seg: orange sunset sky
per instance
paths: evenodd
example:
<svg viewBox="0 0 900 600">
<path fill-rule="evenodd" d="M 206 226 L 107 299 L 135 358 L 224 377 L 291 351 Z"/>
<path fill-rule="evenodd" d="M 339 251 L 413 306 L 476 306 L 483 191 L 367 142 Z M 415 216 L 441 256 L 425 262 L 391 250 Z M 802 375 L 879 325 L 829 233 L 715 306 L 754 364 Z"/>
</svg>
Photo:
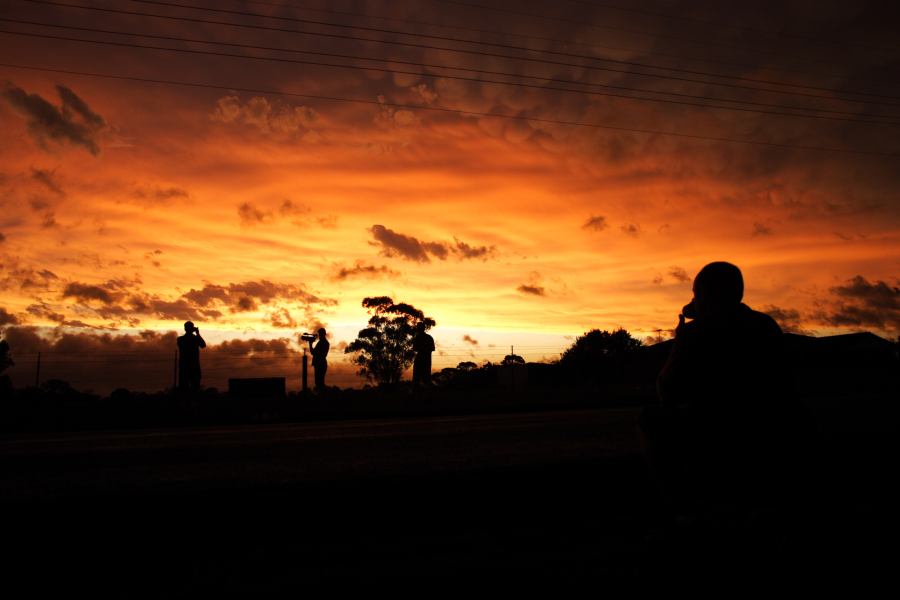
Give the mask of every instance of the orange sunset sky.
<svg viewBox="0 0 900 600">
<path fill-rule="evenodd" d="M 745 272 L 747 304 L 772 315 L 785 330 L 817 335 L 866 330 L 889 338 L 900 334 L 900 59 L 896 7 L 878 2 L 763 2 L 732 8 L 723 3 L 646 0 L 635 3 L 399 0 L 244 2 L 85 0 L 46 2 L 11 0 L 0 6 L 0 323 L 13 350 L 79 353 L 175 349 L 171 336 L 190 317 L 209 342 L 250 353 L 297 351 L 296 334 L 324 324 L 332 341 L 333 384 L 360 385 L 340 350 L 366 323 L 363 296 L 384 295 L 412 304 L 437 320 L 435 368 L 502 358 L 512 344 L 528 360 L 551 359 L 589 328 L 625 328 L 641 339 L 669 335 L 700 267 L 713 260 L 733 261 Z"/>
</svg>

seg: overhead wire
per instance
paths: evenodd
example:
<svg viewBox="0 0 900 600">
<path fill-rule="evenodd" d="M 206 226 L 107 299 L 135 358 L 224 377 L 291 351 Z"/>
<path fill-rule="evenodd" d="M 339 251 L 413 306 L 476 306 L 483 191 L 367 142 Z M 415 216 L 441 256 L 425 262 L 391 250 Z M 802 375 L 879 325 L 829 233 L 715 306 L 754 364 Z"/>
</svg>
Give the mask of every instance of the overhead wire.
<svg viewBox="0 0 900 600">
<path fill-rule="evenodd" d="M 596 29 L 615 31 L 657 39 L 666 39 L 700 45 L 715 48 L 728 48 L 746 52 L 742 47 L 736 45 L 699 40 L 663 33 L 642 31 L 608 25 L 601 25 L 591 22 L 513 9 L 492 6 L 459 0 L 435 0 L 436 2 L 510 14 L 565 23 L 582 27 L 588 27 Z M 827 64 L 831 64 L 824 60 L 805 58 L 804 62 Z M 780 58 L 777 53 L 759 50 L 753 52 Z M 150 2 L 150 0 L 131 0 L 137 2 Z"/>
<path fill-rule="evenodd" d="M 642 101 L 781 116 L 807 118 L 882 125 L 900 125 L 900 122 L 883 119 L 900 119 L 900 116 L 850 112 L 812 107 L 803 107 L 666 92 L 619 86 L 563 80 L 571 85 L 586 85 L 704 100 L 720 101 L 777 108 L 794 111 L 808 111 L 838 115 L 852 115 L 856 118 L 797 112 L 787 112 L 711 104 L 664 98 L 656 98 L 544 85 L 444 74 L 426 73 L 376 67 L 330 63 L 265 56 L 258 56 L 179 48 L 164 47 L 103 40 L 86 39 L 18 31 L 0 30 L 1 33 L 31 37 L 40 37 L 93 44 L 112 45 L 163 51 L 210 55 L 261 61 L 282 62 L 356 70 L 362 70 L 434 78 L 449 79 L 550 91 Z M 560 81 L 551 78 L 450 66 L 322 52 L 168 36 L 64 25 L 0 17 L 0 22 L 4 22 L 116 35 L 234 47 L 246 49 L 261 50 L 393 63 L 429 68 L 446 69 L 512 77 L 524 77 L 546 81 Z"/>
<path fill-rule="evenodd" d="M 823 39 L 787 31 L 773 31 L 737 24 L 705 19 L 701 19 L 668 13 L 662 13 L 634 7 L 626 7 L 584 0 L 564 0 L 569 3 L 616 11 L 652 16 L 659 18 L 692 22 L 700 25 L 722 27 L 777 37 L 785 37 L 839 47 L 843 49 L 848 45 L 856 46 L 882 52 L 898 52 L 900 48 L 889 48 L 856 42 L 851 42 Z"/>
<path fill-rule="evenodd" d="M 212 21 L 188 17 L 64 3 L 51 0 L 18 0 L 23 2 L 127 15 L 152 17 L 179 21 L 226 25 L 237 27 L 287 32 L 315 36 L 434 50 L 438 50 L 490 57 L 632 75 L 683 82 L 786 95 L 820 98 L 831 100 L 838 99 L 849 102 L 884 104 L 890 106 L 900 106 L 900 104 L 848 98 L 836 98 L 832 96 L 799 91 L 764 88 L 720 81 L 700 80 L 677 76 L 609 68 L 597 65 L 575 64 L 561 61 L 503 54 L 449 47 L 336 34 L 221 21 Z M 900 100 L 900 96 L 853 91 L 755 79 L 738 76 L 702 72 L 623 61 L 592 56 L 550 51 L 540 51 L 530 48 L 401 31 L 262 14 L 251 12 L 202 7 L 155 0 L 130 0 L 134 2 L 251 17 L 347 29 L 351 29 L 488 46 L 502 47 L 534 53 L 556 55 L 596 61 L 685 73 L 801 89 L 841 94 Z"/>
<path fill-rule="evenodd" d="M 612 46 L 593 42 L 589 43 L 519 33 L 512 31 L 502 31 L 412 19 L 378 15 L 362 12 L 343 11 L 262 0 L 244 0 L 249 4 L 286 8 L 316 13 L 339 15 L 384 21 L 390 21 L 418 26 L 458 30 L 474 33 L 518 38 L 597 50 L 600 49 L 621 52 L 634 52 L 638 50 L 632 47 Z M 840 78 L 833 73 L 815 72 L 753 64 L 719 60 L 708 57 L 678 55 L 666 53 L 653 49 L 649 55 L 681 60 L 763 70 L 768 71 L 799 74 L 813 77 Z M 540 52 L 539 48 L 530 50 Z M 472 43 L 476 40 L 466 40 Z"/>
<path fill-rule="evenodd" d="M 279 96 L 370 105 L 384 107 L 428 111 L 469 116 L 496 118 L 528 122 L 581 127 L 631 133 L 676 137 L 701 141 L 732 143 L 789 149 L 895 158 L 900 157 L 900 152 L 886 152 L 845 148 L 794 144 L 713 136 L 631 127 L 625 127 L 587 122 L 507 114 L 483 111 L 474 111 L 424 105 L 408 104 L 377 100 L 287 92 L 277 90 L 228 85 L 223 85 L 91 72 L 0 62 L 0 66 L 43 72 L 51 72 L 79 76 L 159 84 Z"/>
</svg>

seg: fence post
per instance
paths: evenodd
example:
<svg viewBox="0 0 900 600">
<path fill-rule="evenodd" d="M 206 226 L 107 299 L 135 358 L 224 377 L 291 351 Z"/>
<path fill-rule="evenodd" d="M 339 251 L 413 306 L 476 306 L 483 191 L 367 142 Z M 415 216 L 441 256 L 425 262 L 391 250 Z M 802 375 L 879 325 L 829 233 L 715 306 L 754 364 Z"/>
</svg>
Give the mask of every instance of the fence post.
<svg viewBox="0 0 900 600">
<path fill-rule="evenodd" d="M 38 351 L 37 356 L 36 368 L 35 381 L 35 387 L 39 387 L 40 376 L 41 360 L 41 353 L 42 352 Z"/>
<path fill-rule="evenodd" d="M 301 388 L 302 392 L 306 392 L 308 389 L 308 357 L 306 352 L 304 348 L 302 359 L 302 367 Z"/>
</svg>

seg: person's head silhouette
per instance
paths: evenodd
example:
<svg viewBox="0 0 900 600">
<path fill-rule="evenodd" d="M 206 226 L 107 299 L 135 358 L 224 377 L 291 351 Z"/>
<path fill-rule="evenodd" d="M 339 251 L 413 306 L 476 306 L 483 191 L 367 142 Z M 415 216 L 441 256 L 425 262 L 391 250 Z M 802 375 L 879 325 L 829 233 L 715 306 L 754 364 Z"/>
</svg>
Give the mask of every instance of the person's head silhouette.
<svg viewBox="0 0 900 600">
<path fill-rule="evenodd" d="M 324 328 L 320 328 L 318 331 L 318 335 L 320 340 L 324 340 L 326 336 L 326 331 Z"/>
<path fill-rule="evenodd" d="M 194 323 L 191 321 L 186 321 L 184 324 L 184 329 L 187 334 L 192 333 L 195 329 Z"/>
<path fill-rule="evenodd" d="M 713 317 L 731 312 L 739 306 L 743 298 L 744 286 L 743 278 L 740 269 L 736 266 L 727 262 L 712 262 L 703 267 L 694 279 L 693 290 L 694 297 L 691 303 L 685 307 L 684 315 L 689 318 L 702 317 Z"/>
</svg>

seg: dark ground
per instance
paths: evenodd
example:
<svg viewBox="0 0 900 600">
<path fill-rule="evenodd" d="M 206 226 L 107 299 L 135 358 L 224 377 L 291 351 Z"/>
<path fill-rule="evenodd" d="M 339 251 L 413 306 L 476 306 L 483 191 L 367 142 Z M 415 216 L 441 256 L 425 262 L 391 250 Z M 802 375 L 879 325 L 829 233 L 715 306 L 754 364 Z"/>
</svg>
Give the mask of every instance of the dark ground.
<svg viewBox="0 0 900 600">
<path fill-rule="evenodd" d="M 486 577 L 502 583 L 526 583 L 532 579 L 656 581 L 721 579 L 734 587 L 788 576 L 798 581 L 871 580 L 894 572 L 896 537 L 896 499 L 890 484 L 896 437 L 870 439 L 863 435 L 830 440 L 819 453 L 821 470 L 805 505 L 778 513 L 723 513 L 673 525 L 659 508 L 634 436 L 635 409 L 621 409 L 136 431 L 7 435 L 0 438 L 0 507 L 5 520 L 2 563 L 7 587 L 22 583 L 33 596 L 51 590 L 170 596 L 198 592 L 300 592 L 317 580 L 364 583 L 391 578 L 431 577 L 453 584 Z"/>
</svg>

